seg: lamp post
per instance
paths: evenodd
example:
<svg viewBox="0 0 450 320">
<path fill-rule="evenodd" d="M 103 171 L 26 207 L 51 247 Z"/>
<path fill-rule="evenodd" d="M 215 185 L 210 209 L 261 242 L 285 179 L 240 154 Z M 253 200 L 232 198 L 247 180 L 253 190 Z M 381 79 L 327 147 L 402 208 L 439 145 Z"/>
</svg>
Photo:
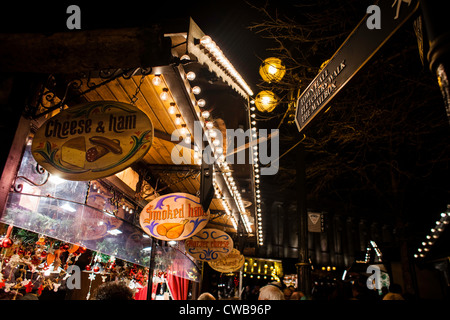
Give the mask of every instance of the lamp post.
<svg viewBox="0 0 450 320">
<path fill-rule="evenodd" d="M 308 240 L 307 217 L 306 194 L 305 150 L 301 142 L 297 145 L 296 164 L 296 170 L 297 190 L 298 194 L 297 201 L 297 212 L 299 220 L 298 227 L 298 264 L 296 262 L 298 283 L 298 289 L 308 295 L 310 292 L 310 267 L 308 255 Z M 277 83 L 281 81 L 286 72 L 286 68 L 280 59 L 271 57 L 264 60 L 260 67 L 259 72 L 263 80 L 268 83 Z M 276 107 L 279 102 L 278 97 L 271 91 L 265 90 L 258 93 L 255 100 L 255 104 L 259 111 L 264 112 L 270 112 Z M 289 94 L 290 98 L 294 96 L 294 89 Z"/>
</svg>

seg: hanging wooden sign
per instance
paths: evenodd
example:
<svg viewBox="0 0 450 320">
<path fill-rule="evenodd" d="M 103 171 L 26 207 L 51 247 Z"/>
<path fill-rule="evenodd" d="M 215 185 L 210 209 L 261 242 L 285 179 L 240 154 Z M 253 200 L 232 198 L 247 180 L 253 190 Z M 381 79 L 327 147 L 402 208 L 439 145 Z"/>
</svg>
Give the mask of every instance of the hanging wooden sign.
<svg viewBox="0 0 450 320">
<path fill-rule="evenodd" d="M 71 180 L 86 181 L 110 176 L 125 169 L 145 155 L 151 147 L 154 133 L 152 123 L 145 113 L 132 105 L 115 101 L 96 101 L 65 109 L 55 116 L 49 119 L 37 130 L 32 143 L 32 153 L 36 161 L 48 171 L 59 176 L 64 179 Z"/>
<path fill-rule="evenodd" d="M 219 272 L 226 273 L 234 272 L 240 269 L 243 265 L 245 261 L 245 257 L 241 254 L 239 250 L 233 248 L 231 252 L 227 255 L 224 258 L 210 261 L 207 261 L 211 268 Z"/>
<path fill-rule="evenodd" d="M 205 261 L 209 261 L 214 260 L 221 259 L 228 255 L 232 251 L 233 247 L 233 241 L 231 237 L 226 233 L 220 230 L 207 228 L 202 230 L 195 235 L 185 241 L 185 248 L 187 252 L 194 258 L 198 260 Z"/>
<path fill-rule="evenodd" d="M 380 0 L 376 2 L 379 12 L 379 27 L 373 28 L 370 24 L 372 14 L 367 13 L 323 68 L 302 93 L 296 103 L 296 112 L 295 121 L 300 132 L 320 113 L 331 100 L 350 80 L 371 58 L 402 25 L 411 18 L 419 6 L 419 1 L 415 0 Z"/>
<path fill-rule="evenodd" d="M 209 220 L 210 215 L 209 210 L 205 213 L 198 197 L 185 193 L 173 193 L 156 198 L 145 206 L 140 215 L 140 224 L 143 230 L 150 235 L 158 239 L 167 241 L 172 240 L 184 240 L 194 235 L 205 227 Z"/>
</svg>

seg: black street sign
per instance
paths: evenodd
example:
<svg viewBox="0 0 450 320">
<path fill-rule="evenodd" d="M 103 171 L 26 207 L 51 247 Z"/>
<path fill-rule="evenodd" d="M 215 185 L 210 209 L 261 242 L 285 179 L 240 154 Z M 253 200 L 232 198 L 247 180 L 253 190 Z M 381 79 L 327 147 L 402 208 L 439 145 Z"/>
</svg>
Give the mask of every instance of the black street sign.
<svg viewBox="0 0 450 320">
<path fill-rule="evenodd" d="M 298 129 L 301 132 L 306 126 L 327 104 L 399 28 L 412 16 L 419 6 L 419 0 L 379 0 L 376 5 L 369 6 L 367 12 L 368 12 L 336 52 L 324 68 L 319 73 L 304 91 L 298 99 L 296 105 L 296 114 L 295 118 Z"/>
</svg>

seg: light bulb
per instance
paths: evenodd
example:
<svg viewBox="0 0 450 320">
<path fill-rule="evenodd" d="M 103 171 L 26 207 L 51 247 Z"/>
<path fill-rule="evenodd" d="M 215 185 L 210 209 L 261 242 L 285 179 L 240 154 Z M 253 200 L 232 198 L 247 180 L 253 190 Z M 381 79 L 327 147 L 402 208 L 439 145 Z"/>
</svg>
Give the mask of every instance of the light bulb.
<svg viewBox="0 0 450 320">
<path fill-rule="evenodd" d="M 181 123 L 181 115 L 179 114 L 177 114 L 174 122 L 175 122 L 176 125 L 180 125 Z"/>
<path fill-rule="evenodd" d="M 267 71 L 268 71 L 269 74 L 274 75 L 277 73 L 277 68 L 271 65 L 270 65 Z"/>
<path fill-rule="evenodd" d="M 155 86 L 159 86 L 162 82 L 162 81 L 160 77 L 160 75 L 156 75 L 152 80 L 152 82 Z"/>
<path fill-rule="evenodd" d="M 186 124 L 185 125 L 184 123 L 180 129 L 180 133 L 183 135 L 187 133 Z"/>
<path fill-rule="evenodd" d="M 197 86 L 196 86 L 192 88 L 192 92 L 196 95 L 200 94 L 201 90 L 201 88 Z"/>
<path fill-rule="evenodd" d="M 209 135 L 211 138 L 215 138 L 217 135 L 216 131 L 214 130 L 209 130 Z"/>
<path fill-rule="evenodd" d="M 205 128 L 212 129 L 213 127 L 213 123 L 211 122 L 207 122 L 205 126 L 207 127 Z"/>
<path fill-rule="evenodd" d="M 169 97 L 168 89 L 166 88 L 164 88 L 160 95 L 160 99 L 163 101 L 166 101 Z"/>
<path fill-rule="evenodd" d="M 206 45 L 211 43 L 212 41 L 212 39 L 208 36 L 207 35 L 203 36 L 200 40 L 200 43 L 205 46 Z"/>
<path fill-rule="evenodd" d="M 196 74 L 192 71 L 191 71 L 186 74 L 186 78 L 190 81 L 192 81 L 196 78 Z"/>
<path fill-rule="evenodd" d="M 176 104 L 172 102 L 171 104 L 170 102 L 170 107 L 168 109 L 169 114 L 175 114 L 176 110 L 175 105 Z"/>
<path fill-rule="evenodd" d="M 206 105 L 206 101 L 203 99 L 199 99 L 197 103 L 199 107 L 204 107 Z"/>
<path fill-rule="evenodd" d="M 204 119 L 208 118 L 210 115 L 209 111 L 203 111 L 201 114 Z"/>
</svg>

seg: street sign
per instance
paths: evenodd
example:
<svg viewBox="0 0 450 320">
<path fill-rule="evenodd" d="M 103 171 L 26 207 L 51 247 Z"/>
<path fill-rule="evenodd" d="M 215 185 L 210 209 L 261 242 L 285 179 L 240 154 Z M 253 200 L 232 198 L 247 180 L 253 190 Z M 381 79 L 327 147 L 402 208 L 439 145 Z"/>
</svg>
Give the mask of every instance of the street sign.
<svg viewBox="0 0 450 320">
<path fill-rule="evenodd" d="M 300 133 L 307 125 L 327 104 L 382 46 L 414 13 L 419 8 L 419 0 L 379 0 L 377 4 L 369 7 L 367 13 L 357 26 L 347 38 L 325 66 L 303 92 L 296 102 L 296 113 L 295 120 Z M 369 11 L 372 7 L 375 11 Z"/>
</svg>

